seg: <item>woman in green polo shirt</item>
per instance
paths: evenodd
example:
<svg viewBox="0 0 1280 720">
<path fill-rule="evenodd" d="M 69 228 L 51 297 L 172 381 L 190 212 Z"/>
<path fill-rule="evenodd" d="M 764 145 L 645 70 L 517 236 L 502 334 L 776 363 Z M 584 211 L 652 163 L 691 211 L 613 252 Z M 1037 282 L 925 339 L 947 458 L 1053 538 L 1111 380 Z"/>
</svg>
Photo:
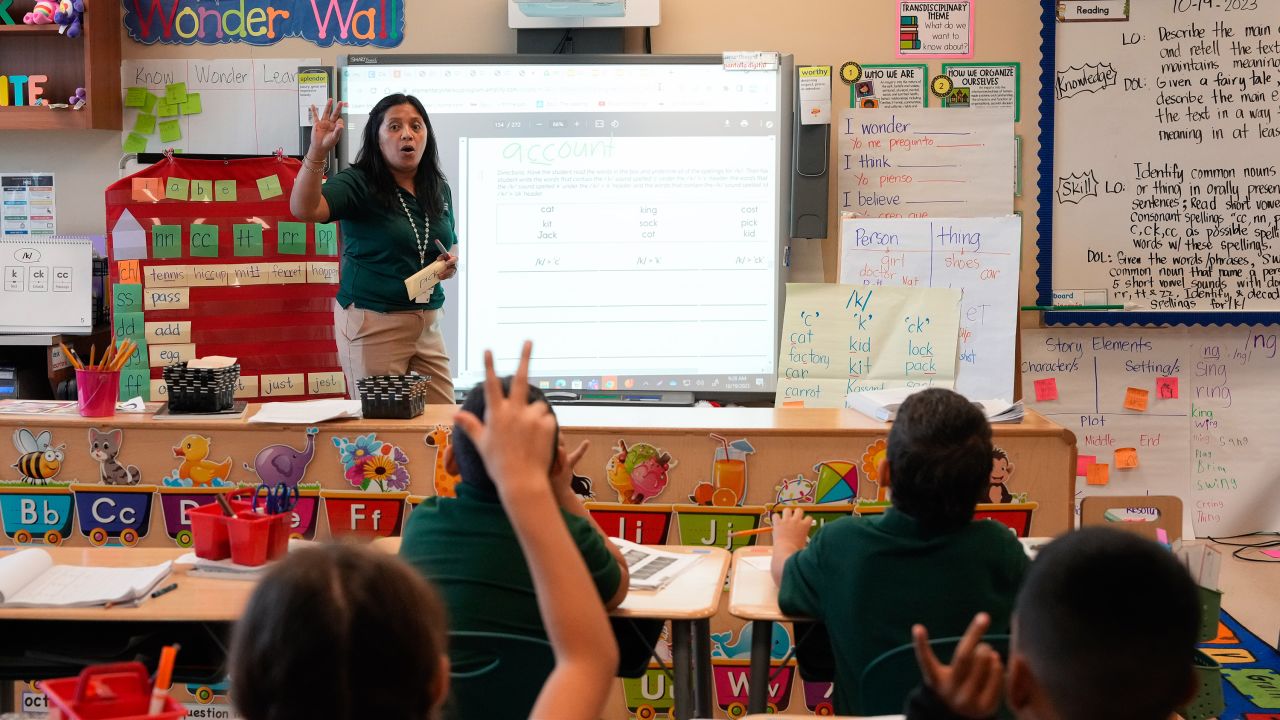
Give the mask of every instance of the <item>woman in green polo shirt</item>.
<svg viewBox="0 0 1280 720">
<path fill-rule="evenodd" d="M 431 376 L 428 402 L 453 404 L 454 400 L 449 361 L 440 330 L 439 315 L 445 297 L 440 284 L 417 298 L 410 297 L 404 281 L 437 260 L 444 261 L 438 277 L 443 280 L 456 274 L 456 257 L 447 252 L 456 242 L 451 192 L 439 165 L 437 142 L 424 107 L 413 95 L 393 94 L 382 99 L 371 109 L 356 162 L 320 185 L 327 158 L 343 133 L 342 104 L 328 100 L 322 113 L 313 106 L 312 141 L 292 190 L 289 208 L 298 219 L 310 222 L 340 221 L 343 241 L 340 282 L 334 308 L 334 335 L 349 394 L 358 397 L 355 381 L 366 376 L 415 372 Z"/>
</svg>

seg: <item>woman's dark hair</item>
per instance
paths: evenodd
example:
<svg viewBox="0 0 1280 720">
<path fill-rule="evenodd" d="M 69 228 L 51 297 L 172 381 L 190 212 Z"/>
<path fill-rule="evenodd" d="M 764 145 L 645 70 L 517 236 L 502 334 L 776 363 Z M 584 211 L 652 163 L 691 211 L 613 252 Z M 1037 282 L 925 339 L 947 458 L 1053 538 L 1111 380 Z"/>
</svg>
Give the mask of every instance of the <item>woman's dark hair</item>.
<svg viewBox="0 0 1280 720">
<path fill-rule="evenodd" d="M 329 545 L 292 552 L 262 579 L 234 631 L 230 656 L 231 698 L 245 720 L 308 720 L 321 717 L 337 720 L 428 720 L 441 699 L 438 683 L 447 650 L 447 627 L 442 603 L 424 580 L 396 556 L 362 546 Z"/>
<path fill-rule="evenodd" d="M 362 144 L 354 164 L 370 179 L 376 195 L 388 208 L 397 205 L 397 184 L 381 152 L 379 141 L 379 132 L 388 109 L 404 104 L 410 104 L 423 119 L 427 133 L 427 143 L 414 179 L 414 193 L 420 205 L 429 218 L 440 217 L 444 211 L 443 189 L 446 181 L 440 167 L 437 139 L 425 108 L 417 98 L 411 95 L 396 93 L 383 98 L 372 108 L 362 133 Z"/>
</svg>

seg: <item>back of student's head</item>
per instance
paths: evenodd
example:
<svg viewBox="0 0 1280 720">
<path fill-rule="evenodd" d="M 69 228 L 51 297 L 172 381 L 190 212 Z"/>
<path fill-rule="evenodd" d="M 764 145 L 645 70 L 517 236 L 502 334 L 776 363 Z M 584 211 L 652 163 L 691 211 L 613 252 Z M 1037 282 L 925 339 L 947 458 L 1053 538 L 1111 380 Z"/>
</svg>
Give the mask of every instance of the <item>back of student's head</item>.
<svg viewBox="0 0 1280 720">
<path fill-rule="evenodd" d="M 1107 528 L 1085 528 L 1055 540 L 1037 555 L 1016 603 L 1015 653 L 1024 657 L 1061 720 L 1164 720 L 1189 698 L 1193 680 L 1193 660 L 1200 614 L 1197 592 L 1188 572 L 1166 548 L 1133 534 Z"/>
<path fill-rule="evenodd" d="M 452 434 L 453 451 L 458 467 L 461 481 L 496 500 L 497 491 L 475 445 L 460 426 L 455 425 Z M 483 384 L 478 384 L 467 395 L 460 409 L 470 412 L 483 421 L 485 419 L 486 403 Z M 536 387 L 528 385 L 528 398 L 530 403 L 547 402 L 544 393 Z M 552 446 L 552 465 L 549 471 L 554 468 L 559 438 L 558 427 Z M 511 377 L 503 377 L 501 381 L 504 394 L 510 391 Z"/>
<path fill-rule="evenodd" d="M 447 670 L 447 626 L 441 601 L 421 577 L 394 555 L 354 546 L 330 545 L 293 552 L 262 578 L 235 630 L 230 657 L 231 697 L 245 720 L 308 720 L 321 717 L 336 720 L 425 720 L 431 717 L 445 688 L 440 681 Z"/>
<path fill-rule="evenodd" d="M 910 395 L 899 408 L 889 434 L 887 452 L 892 504 L 930 530 L 948 531 L 960 528 L 972 519 L 975 505 L 987 489 L 993 460 L 992 432 L 986 418 L 975 405 L 962 396 L 950 390 L 931 388 Z"/>
</svg>

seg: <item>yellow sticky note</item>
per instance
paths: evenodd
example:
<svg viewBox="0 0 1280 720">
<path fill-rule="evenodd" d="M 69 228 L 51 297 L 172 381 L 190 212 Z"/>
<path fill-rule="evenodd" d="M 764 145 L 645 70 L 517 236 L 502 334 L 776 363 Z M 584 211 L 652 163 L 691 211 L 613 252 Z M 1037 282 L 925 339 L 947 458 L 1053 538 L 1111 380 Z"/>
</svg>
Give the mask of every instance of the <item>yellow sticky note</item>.
<svg viewBox="0 0 1280 720">
<path fill-rule="evenodd" d="M 136 116 L 133 132 L 142 135 L 148 135 L 154 132 L 156 119 L 154 115 L 144 113 L 140 113 Z"/>
<path fill-rule="evenodd" d="M 191 186 L 190 199 L 193 201 L 212 201 L 214 197 L 214 192 L 213 181 L 209 180 L 191 180 Z"/>
<path fill-rule="evenodd" d="M 185 115 L 200 114 L 202 111 L 202 105 L 200 93 L 191 93 L 187 95 L 186 101 L 182 103 L 180 108 L 181 114 Z"/>
<path fill-rule="evenodd" d="M 1117 469 L 1130 469 L 1137 468 L 1139 464 L 1137 452 L 1136 448 L 1117 448 L 1114 453 L 1114 459 Z"/>
<path fill-rule="evenodd" d="M 1096 463 L 1088 468 L 1087 473 L 1087 484 L 1098 486 L 1107 485 L 1109 482 L 1109 464 Z"/>
<path fill-rule="evenodd" d="M 137 86 L 126 88 L 125 107 L 143 107 L 148 90 L 145 87 Z"/>
<path fill-rule="evenodd" d="M 1148 390 L 1132 387 L 1127 387 L 1125 397 L 1124 408 L 1140 412 L 1144 412 L 1148 409 L 1149 395 Z"/>
<path fill-rule="evenodd" d="M 122 142 L 122 152 L 130 154 L 138 154 L 146 152 L 147 138 L 135 132 L 130 132 L 126 139 Z"/>
<path fill-rule="evenodd" d="M 216 201 L 236 201 L 237 195 L 236 181 L 232 180 L 218 180 L 214 182 L 214 196 Z"/>
<path fill-rule="evenodd" d="M 262 199 L 268 199 L 282 195 L 283 191 L 278 176 L 273 174 L 269 176 L 261 178 L 257 180 L 257 185 Z"/>
<path fill-rule="evenodd" d="M 166 181 L 166 198 L 176 200 L 187 200 L 189 197 L 190 180 L 181 178 L 168 178 Z"/>
<path fill-rule="evenodd" d="M 163 122 L 159 123 L 160 137 L 161 142 L 171 142 L 176 141 L 182 138 L 180 122 L 177 120 L 168 120 Z"/>
</svg>

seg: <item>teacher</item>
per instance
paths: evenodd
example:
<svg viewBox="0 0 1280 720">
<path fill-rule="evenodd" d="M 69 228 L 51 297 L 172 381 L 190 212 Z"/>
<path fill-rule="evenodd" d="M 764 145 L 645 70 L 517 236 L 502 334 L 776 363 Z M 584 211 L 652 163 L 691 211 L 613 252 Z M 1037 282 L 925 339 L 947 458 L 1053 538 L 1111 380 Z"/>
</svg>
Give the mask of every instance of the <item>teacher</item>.
<svg viewBox="0 0 1280 720">
<path fill-rule="evenodd" d="M 456 275 L 457 257 L 447 252 L 457 243 L 451 192 L 439 165 L 437 142 L 424 107 L 416 97 L 395 93 L 380 100 L 371 110 L 361 138 L 361 147 L 354 164 L 320 184 L 328 157 L 343 133 L 342 104 L 329 100 L 321 113 L 312 105 L 312 138 L 290 196 L 290 211 L 300 220 L 318 223 L 340 221 L 343 244 L 340 281 L 334 307 L 334 336 L 349 395 L 358 399 L 357 380 L 370 375 L 399 375 L 413 371 L 430 376 L 427 402 L 454 404 L 451 374 L 439 320 L 445 294 L 440 284 L 417 298 L 410 297 L 404 281 L 440 259 L 439 280 Z"/>
</svg>

